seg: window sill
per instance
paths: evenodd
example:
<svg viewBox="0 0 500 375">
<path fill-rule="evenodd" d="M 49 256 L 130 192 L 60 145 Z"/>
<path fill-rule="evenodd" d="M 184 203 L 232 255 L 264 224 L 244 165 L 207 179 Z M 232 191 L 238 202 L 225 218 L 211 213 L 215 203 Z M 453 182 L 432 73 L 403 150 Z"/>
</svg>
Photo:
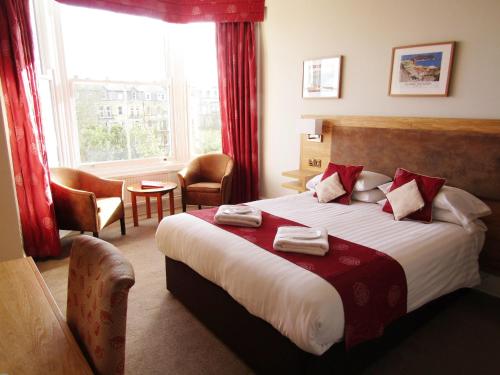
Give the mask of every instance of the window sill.
<svg viewBox="0 0 500 375">
<path fill-rule="evenodd" d="M 137 176 L 143 176 L 171 172 L 176 172 L 184 168 L 187 163 L 185 162 L 171 161 L 159 161 L 155 160 L 153 161 L 147 160 L 149 161 L 140 161 L 122 162 L 85 165 L 81 165 L 80 169 L 86 172 L 91 173 L 103 178 L 115 178 L 119 177 L 123 178 Z"/>
</svg>

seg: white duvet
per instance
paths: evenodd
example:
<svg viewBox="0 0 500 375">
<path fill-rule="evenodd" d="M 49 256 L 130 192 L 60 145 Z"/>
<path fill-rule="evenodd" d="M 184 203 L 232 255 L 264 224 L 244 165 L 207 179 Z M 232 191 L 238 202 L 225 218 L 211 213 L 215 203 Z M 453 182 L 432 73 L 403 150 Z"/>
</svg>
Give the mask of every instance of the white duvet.
<svg viewBox="0 0 500 375">
<path fill-rule="evenodd" d="M 302 349 L 319 356 L 335 343 L 342 340 L 344 328 L 344 313 L 341 299 L 334 287 L 322 278 L 235 235 L 188 214 L 180 214 L 164 218 L 159 225 L 156 235 L 157 245 L 164 254 L 171 258 L 182 262 L 207 279 L 223 288 L 252 314 L 265 320 Z M 384 252 L 399 262 L 405 271 L 408 287 L 408 311 L 414 310 L 433 299 L 463 287 L 471 287 L 479 284 L 478 256 L 484 242 L 484 232 L 469 234 L 459 225 L 441 222 L 427 224 L 411 221 L 395 221 L 391 215 L 381 211 L 381 207 L 376 204 L 355 202 L 349 206 L 332 203 L 320 205 L 310 192 L 248 203 L 270 213 L 308 226 L 325 227 L 329 234 Z"/>
</svg>

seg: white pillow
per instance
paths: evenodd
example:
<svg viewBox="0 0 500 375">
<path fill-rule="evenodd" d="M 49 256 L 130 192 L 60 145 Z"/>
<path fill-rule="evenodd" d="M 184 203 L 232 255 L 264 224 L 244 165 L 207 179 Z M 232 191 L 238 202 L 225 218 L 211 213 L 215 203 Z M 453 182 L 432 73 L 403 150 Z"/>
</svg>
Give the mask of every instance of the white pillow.
<svg viewBox="0 0 500 375">
<path fill-rule="evenodd" d="M 433 201 L 433 207 L 451 211 L 458 219 L 464 227 L 469 223 L 481 217 L 486 216 L 491 214 L 491 209 L 482 201 L 473 195 L 461 189 L 444 185 Z"/>
<path fill-rule="evenodd" d="M 485 232 L 487 229 L 486 225 L 480 220 L 475 220 L 470 222 L 465 225 L 463 225 L 461 221 L 456 216 L 453 212 L 445 209 L 437 208 L 433 208 L 432 214 L 433 220 L 452 223 L 461 226 L 469 233 L 473 233 L 479 231 Z"/>
<path fill-rule="evenodd" d="M 436 208 L 452 211 L 464 227 L 469 223 L 477 219 L 491 214 L 491 209 L 483 202 L 478 198 L 464 190 L 458 188 L 445 185 L 440 190 L 433 201 L 433 210 Z M 393 182 L 377 186 L 380 190 L 387 194 Z"/>
<path fill-rule="evenodd" d="M 353 200 L 355 200 L 370 203 L 375 203 L 380 200 L 385 198 L 385 194 L 380 190 L 376 188 L 366 191 L 354 191 L 351 196 Z"/>
<path fill-rule="evenodd" d="M 451 223 L 455 224 L 464 228 L 467 232 L 471 234 L 480 231 L 484 232 L 487 231 L 487 227 L 484 222 L 478 219 L 471 222 L 464 226 L 462 224 L 452 211 L 447 210 L 438 208 L 433 208 L 432 213 L 433 217 L 433 221 L 439 221 Z M 388 199 L 383 199 L 376 202 L 383 207 Z"/>
<path fill-rule="evenodd" d="M 451 211 L 443 209 L 437 208 L 433 208 L 432 213 L 432 220 L 447 222 L 455 224 L 462 226 L 461 222 L 458 219 Z"/>
<path fill-rule="evenodd" d="M 336 171 L 334 174 L 328 177 L 319 183 L 316 187 L 316 191 L 319 203 L 327 203 L 336 198 L 346 193 L 340 180 L 339 176 Z"/>
<path fill-rule="evenodd" d="M 400 220 L 424 207 L 425 203 L 419 191 L 418 186 L 415 180 L 411 180 L 411 181 L 393 190 L 386 195 L 388 200 L 391 204 L 395 220 Z"/>
<path fill-rule="evenodd" d="M 383 184 L 392 180 L 392 178 L 383 174 L 378 173 L 369 171 L 362 171 L 355 184 L 353 191 L 366 191 L 371 190 L 382 184 Z"/>
<path fill-rule="evenodd" d="M 306 187 L 307 189 L 311 191 L 314 191 L 317 185 L 321 182 L 321 178 L 323 177 L 323 173 L 320 174 L 315 176 L 308 181 L 307 180 Z"/>
</svg>

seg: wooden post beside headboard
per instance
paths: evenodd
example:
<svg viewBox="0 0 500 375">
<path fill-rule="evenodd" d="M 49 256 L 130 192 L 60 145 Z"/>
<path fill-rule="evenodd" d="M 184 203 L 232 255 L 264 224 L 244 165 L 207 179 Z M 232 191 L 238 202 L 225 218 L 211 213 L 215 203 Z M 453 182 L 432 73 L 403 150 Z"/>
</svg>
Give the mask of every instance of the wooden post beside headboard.
<svg viewBox="0 0 500 375">
<path fill-rule="evenodd" d="M 469 191 L 482 199 L 492 208 L 493 214 L 483 219 L 488 226 L 485 246 L 481 255 L 481 264 L 483 269 L 500 275 L 500 120 L 429 118 L 382 117 L 361 116 L 306 116 L 324 119 L 322 143 L 309 142 L 304 135 L 301 139 L 301 169 L 323 171 L 330 160 L 343 164 L 365 165 L 365 169 L 393 175 L 396 168 L 403 167 L 424 174 L 445 177 L 448 184 Z M 321 160 L 321 168 L 308 165 L 310 159 Z"/>
<path fill-rule="evenodd" d="M 328 123 L 324 122 L 323 126 L 322 141 L 320 142 L 309 141 L 306 134 L 301 134 L 300 161 L 300 170 L 308 170 L 315 171 L 319 173 L 323 172 L 331 159 L 332 135 L 332 128 Z M 315 164 L 315 162 L 320 161 L 320 165 Z"/>
</svg>

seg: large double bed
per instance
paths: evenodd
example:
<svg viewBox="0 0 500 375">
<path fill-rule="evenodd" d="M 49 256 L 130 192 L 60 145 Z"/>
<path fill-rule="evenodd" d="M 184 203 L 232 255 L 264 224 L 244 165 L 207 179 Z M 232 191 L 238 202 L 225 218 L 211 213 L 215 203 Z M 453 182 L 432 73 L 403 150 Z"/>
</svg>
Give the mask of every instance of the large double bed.
<svg viewBox="0 0 500 375">
<path fill-rule="evenodd" d="M 261 248 L 247 239 L 229 232 L 193 215 L 186 213 L 165 218 L 160 224 L 157 233 L 157 246 L 165 254 L 167 283 L 167 288 L 199 318 L 258 372 L 317 373 L 323 371 L 329 373 L 335 366 L 332 361 L 336 354 L 344 351 L 342 344 L 345 328 L 343 302 L 337 290 L 328 282 L 302 265 L 292 263 Z M 478 258 L 486 240 L 486 233 L 480 230 L 469 232 L 459 225 L 436 221 L 430 224 L 406 220 L 397 222 L 377 204 L 357 202 L 348 205 L 319 203 L 310 191 L 305 193 L 246 203 L 267 213 L 311 227 L 325 227 L 330 235 L 385 253 L 400 264 L 406 277 L 407 289 L 406 309 L 409 313 L 438 298 L 459 289 L 476 286 L 480 282 Z M 333 137 L 330 158 L 346 163 L 368 164 L 368 169 L 388 173 L 388 164 L 395 168 L 402 165 L 419 170 L 424 173 L 445 175 L 456 186 L 467 188 L 476 185 L 472 193 L 488 192 L 487 201 L 494 210 L 493 220 L 488 219 L 489 229 L 497 232 L 497 194 L 482 186 L 489 180 L 485 174 L 480 186 L 476 175 L 446 173 L 446 165 L 460 152 L 463 165 L 471 153 L 456 149 L 456 145 L 470 138 L 470 133 L 454 132 L 455 139 L 446 157 L 427 161 L 422 154 L 404 152 L 410 142 L 415 151 L 424 152 L 429 143 L 418 151 L 412 141 L 412 131 L 401 133 L 394 129 L 364 129 L 348 127 L 335 129 L 332 124 L 323 131 Z M 377 155 L 385 159 L 380 163 L 362 152 L 346 151 L 339 154 L 339 150 L 349 150 L 354 143 L 376 154 L 377 144 L 395 136 L 394 132 L 399 133 L 399 145 L 393 148 L 393 160 L 388 160 L 382 152 Z M 429 147 L 446 144 L 438 132 L 419 130 L 418 136 L 433 134 Z M 490 137 L 475 137 L 468 146 L 472 147 L 479 142 L 488 150 Z M 491 250 L 496 246 L 495 237 L 488 239 Z M 492 148 L 488 157 L 494 158 L 498 156 Z M 498 171 L 489 178 L 498 181 Z M 331 250 L 340 253 L 344 250 L 339 247 Z"/>
</svg>

